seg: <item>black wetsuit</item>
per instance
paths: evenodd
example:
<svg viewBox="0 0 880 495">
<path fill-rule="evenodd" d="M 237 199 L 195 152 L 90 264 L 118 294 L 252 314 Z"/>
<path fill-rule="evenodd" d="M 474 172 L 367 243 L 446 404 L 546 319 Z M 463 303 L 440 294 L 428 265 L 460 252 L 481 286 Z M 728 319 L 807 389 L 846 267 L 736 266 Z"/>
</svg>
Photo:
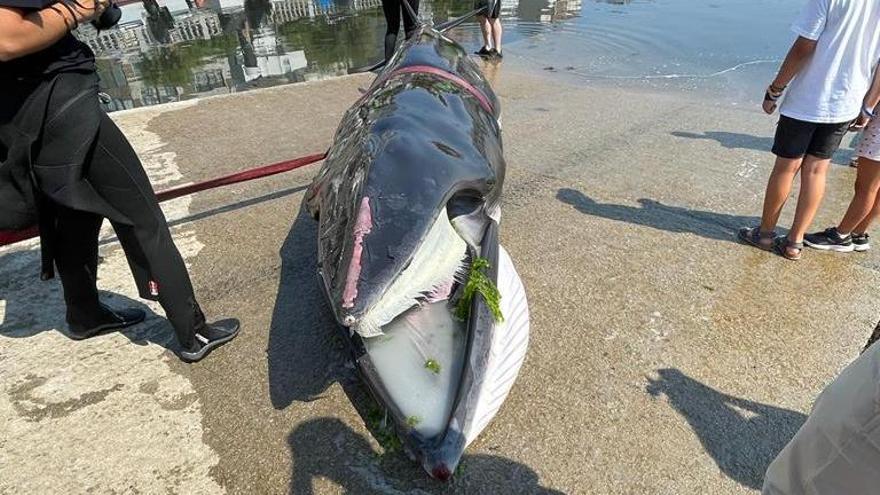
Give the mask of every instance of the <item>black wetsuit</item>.
<svg viewBox="0 0 880 495">
<path fill-rule="evenodd" d="M 402 3 L 405 0 L 382 0 L 383 11 L 386 19 L 387 27 L 384 43 L 385 57 L 386 63 L 392 56 L 396 46 L 398 33 L 400 28 L 402 14 L 403 18 L 403 22 L 405 35 L 408 39 L 418 27 L 417 19 L 411 16 L 408 10 Z M 414 13 L 418 14 L 419 4 L 419 0 L 408 0 L 409 5 L 411 6 Z"/>
<path fill-rule="evenodd" d="M 192 286 L 184 263 L 174 243 L 147 176 L 136 154 L 119 129 L 100 107 L 94 56 L 86 45 L 67 35 L 52 47 L 36 54 L 0 64 L 0 213 L 0 229 L 19 229 L 38 219 L 42 245 L 44 278 L 53 277 L 53 263 L 59 272 L 68 309 L 68 320 L 87 326 L 100 315 L 97 286 L 98 234 L 104 217 L 109 219 L 123 247 L 141 296 L 161 302 L 183 348 L 189 348 L 193 345 L 194 331 L 204 325 L 204 317 L 195 300 Z"/>
</svg>

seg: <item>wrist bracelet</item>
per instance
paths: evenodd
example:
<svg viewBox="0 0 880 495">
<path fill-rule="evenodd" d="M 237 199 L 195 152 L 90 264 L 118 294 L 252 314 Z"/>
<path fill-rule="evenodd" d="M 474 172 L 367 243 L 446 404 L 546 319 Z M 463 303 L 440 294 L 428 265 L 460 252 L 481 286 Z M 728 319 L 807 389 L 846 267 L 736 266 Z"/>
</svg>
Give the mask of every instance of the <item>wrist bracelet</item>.
<svg viewBox="0 0 880 495">
<path fill-rule="evenodd" d="M 78 29 L 79 25 L 78 20 L 76 13 L 70 5 L 68 5 L 66 1 L 62 0 L 63 1 L 57 2 L 61 5 L 71 14 L 72 18 L 73 26 L 70 30 L 72 31 Z"/>
<path fill-rule="evenodd" d="M 767 94 L 773 96 L 774 98 L 778 98 L 782 96 L 784 92 L 784 88 L 780 90 L 780 89 L 771 85 L 770 85 L 767 90 Z"/>
<path fill-rule="evenodd" d="M 780 95 L 784 92 L 787 86 L 783 86 L 779 87 L 772 84 L 770 84 L 769 87 L 770 91 L 771 91 Z"/>
<path fill-rule="evenodd" d="M 866 104 L 865 106 L 864 103 L 862 109 L 862 114 L 872 119 L 876 117 L 875 110 L 876 109 L 869 109 Z"/>
</svg>

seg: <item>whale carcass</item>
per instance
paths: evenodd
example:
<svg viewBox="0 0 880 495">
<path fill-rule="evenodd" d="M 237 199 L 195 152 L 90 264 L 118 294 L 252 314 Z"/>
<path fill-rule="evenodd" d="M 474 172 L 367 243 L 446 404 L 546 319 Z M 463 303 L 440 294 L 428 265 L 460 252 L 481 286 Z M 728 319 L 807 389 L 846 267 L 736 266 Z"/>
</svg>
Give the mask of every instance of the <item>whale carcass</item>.
<svg viewBox="0 0 880 495">
<path fill-rule="evenodd" d="M 345 113 L 323 167 L 305 195 L 304 206 L 318 221 L 318 269 L 331 309 L 353 344 L 355 362 L 369 388 L 389 414 L 406 449 L 434 478 L 449 479 L 467 446 L 485 428 L 504 402 L 524 361 L 529 337 L 529 314 L 523 285 L 507 252 L 499 244 L 500 203 L 505 172 L 497 97 L 475 63 L 469 59 L 462 47 L 430 27 L 423 27 L 399 49 L 358 102 Z"/>
</svg>

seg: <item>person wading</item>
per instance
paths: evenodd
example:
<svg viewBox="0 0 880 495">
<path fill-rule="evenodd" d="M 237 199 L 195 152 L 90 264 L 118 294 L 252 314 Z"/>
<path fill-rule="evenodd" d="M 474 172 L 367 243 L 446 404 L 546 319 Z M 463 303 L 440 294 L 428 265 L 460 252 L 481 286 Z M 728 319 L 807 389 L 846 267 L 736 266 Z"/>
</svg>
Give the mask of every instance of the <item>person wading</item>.
<svg viewBox="0 0 880 495">
<path fill-rule="evenodd" d="M 178 354 L 185 361 L 199 361 L 215 348 L 237 336 L 239 323 L 231 318 L 208 325 L 196 299 L 184 262 L 173 242 L 169 229 L 140 161 L 123 134 L 100 107 L 94 54 L 70 32 L 100 15 L 109 0 L 68 0 L 50 4 L 42 9 L 2 6 L 11 4 L 22 5 L 23 0 L 0 0 L 0 191 L 0 229 L 20 229 L 39 223 L 42 248 L 42 278 L 52 278 L 57 267 L 64 293 L 70 337 L 80 340 L 139 323 L 146 317 L 142 310 L 112 310 L 100 302 L 97 288 L 98 236 L 104 218 L 109 219 L 122 245 L 142 298 L 160 301 L 181 345 Z"/>
<path fill-rule="evenodd" d="M 403 21 L 405 35 L 407 39 L 411 37 L 418 27 L 418 19 L 411 15 L 409 9 L 402 2 L 407 2 L 412 9 L 412 12 L 417 15 L 419 7 L 419 0 L 382 0 L 382 6 L 387 25 L 386 35 L 384 40 L 385 62 L 389 62 L 395 50 L 402 17 Z"/>
</svg>

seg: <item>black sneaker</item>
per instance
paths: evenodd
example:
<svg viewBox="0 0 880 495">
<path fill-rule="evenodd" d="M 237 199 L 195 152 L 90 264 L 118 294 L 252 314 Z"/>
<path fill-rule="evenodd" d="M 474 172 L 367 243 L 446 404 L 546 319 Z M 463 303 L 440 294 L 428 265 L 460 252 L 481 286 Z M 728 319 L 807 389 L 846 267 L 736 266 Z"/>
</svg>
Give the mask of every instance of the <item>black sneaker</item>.
<svg viewBox="0 0 880 495">
<path fill-rule="evenodd" d="M 475 52 L 474 53 L 479 56 L 484 57 L 488 57 L 492 54 L 492 50 L 491 50 L 485 46 L 484 45 L 481 49 Z"/>
<path fill-rule="evenodd" d="M 232 340 L 238 335 L 240 328 L 240 322 L 235 319 L 223 319 L 211 324 L 204 325 L 203 327 L 195 332 L 195 341 L 193 345 L 190 349 L 179 351 L 179 356 L 183 361 L 191 363 L 199 361 L 205 357 L 215 349 Z"/>
<path fill-rule="evenodd" d="M 822 232 L 805 235 L 804 244 L 818 250 L 841 252 L 850 252 L 854 251 L 854 246 L 851 235 L 841 236 L 835 227 L 831 227 Z"/>
<path fill-rule="evenodd" d="M 101 313 L 94 321 L 84 322 L 79 322 L 68 316 L 69 333 L 69 337 L 74 340 L 83 340 L 100 335 L 132 326 L 144 321 L 146 316 L 144 311 L 137 309 L 126 309 L 114 310 L 102 304 L 100 306 Z"/>
<path fill-rule="evenodd" d="M 870 249 L 869 235 L 866 233 L 860 234 L 852 233 L 852 240 L 854 251 L 859 252 L 864 252 Z"/>
<path fill-rule="evenodd" d="M 494 58 L 499 59 L 503 59 L 503 57 L 502 52 L 499 51 L 494 48 L 493 47 L 490 51 L 490 55 Z"/>
</svg>

